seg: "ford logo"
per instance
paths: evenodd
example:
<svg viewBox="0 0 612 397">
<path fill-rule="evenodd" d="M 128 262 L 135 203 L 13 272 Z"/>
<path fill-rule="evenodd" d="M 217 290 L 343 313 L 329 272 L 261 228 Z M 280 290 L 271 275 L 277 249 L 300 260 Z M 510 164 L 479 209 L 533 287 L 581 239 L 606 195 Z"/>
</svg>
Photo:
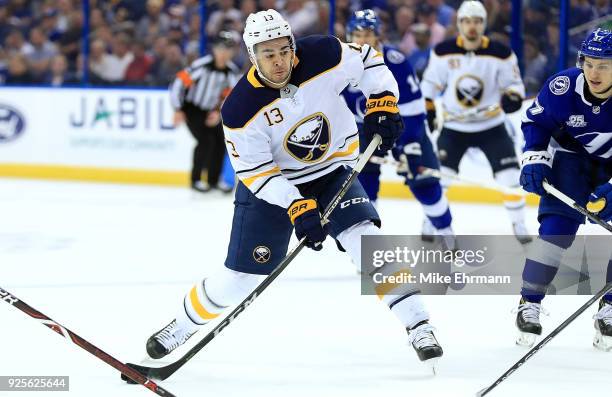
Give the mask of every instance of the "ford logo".
<svg viewBox="0 0 612 397">
<path fill-rule="evenodd" d="M 21 113 L 14 108 L 0 103 L 0 144 L 17 139 L 23 132 L 25 128 L 25 118 Z"/>
</svg>

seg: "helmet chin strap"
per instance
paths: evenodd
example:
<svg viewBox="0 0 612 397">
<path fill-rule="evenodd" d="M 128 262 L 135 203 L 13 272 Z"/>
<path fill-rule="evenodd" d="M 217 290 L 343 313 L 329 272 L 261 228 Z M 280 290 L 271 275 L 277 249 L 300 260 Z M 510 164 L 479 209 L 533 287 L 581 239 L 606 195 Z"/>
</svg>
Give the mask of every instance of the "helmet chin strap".
<svg viewBox="0 0 612 397">
<path fill-rule="evenodd" d="M 260 69 L 255 57 L 253 57 L 252 61 L 258 73 L 258 75 L 266 84 L 272 88 L 276 89 L 280 89 L 286 86 L 289 81 L 291 77 L 292 71 L 294 64 L 295 56 L 295 52 L 293 52 L 290 65 L 289 73 L 286 79 L 279 83 L 276 83 L 267 78 Z"/>
</svg>

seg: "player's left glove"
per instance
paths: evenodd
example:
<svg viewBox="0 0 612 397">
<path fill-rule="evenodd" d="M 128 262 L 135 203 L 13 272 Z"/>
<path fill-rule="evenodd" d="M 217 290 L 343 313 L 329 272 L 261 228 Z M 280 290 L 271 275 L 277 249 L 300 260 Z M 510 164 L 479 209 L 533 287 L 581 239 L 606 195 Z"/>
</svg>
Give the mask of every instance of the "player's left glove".
<svg viewBox="0 0 612 397">
<path fill-rule="evenodd" d="M 612 179 L 606 183 L 595 188 L 595 191 L 590 195 L 589 199 L 589 203 L 587 203 L 587 210 L 594 213 L 604 221 L 608 222 L 612 220 Z"/>
<path fill-rule="evenodd" d="M 397 100 L 393 94 L 387 91 L 377 94 L 371 94 L 366 104 L 366 114 L 364 118 L 364 133 L 372 135 L 379 134 L 382 139 L 379 149 L 385 152 L 391 149 L 398 138 L 404 130 L 404 125 L 397 106 Z"/>
<path fill-rule="evenodd" d="M 520 183 L 524 190 L 542 196 L 546 195 L 547 193 L 543 186 L 543 182 L 546 180 L 550 182 L 552 174 L 552 167 L 553 157 L 547 150 L 537 151 L 527 150 L 523 154 L 521 165 Z"/>
<path fill-rule="evenodd" d="M 402 164 L 402 170 L 398 170 L 398 174 L 409 179 L 415 178 L 420 172 L 419 170 L 422 165 L 422 158 L 421 160 L 422 153 L 421 146 L 417 141 L 403 145 L 396 145 L 391 151 L 394 158 Z"/>
<path fill-rule="evenodd" d="M 501 100 L 501 107 L 505 113 L 512 113 L 517 111 L 521 109 L 522 105 L 523 98 L 518 93 L 511 91 L 507 91 L 502 95 Z"/>
</svg>

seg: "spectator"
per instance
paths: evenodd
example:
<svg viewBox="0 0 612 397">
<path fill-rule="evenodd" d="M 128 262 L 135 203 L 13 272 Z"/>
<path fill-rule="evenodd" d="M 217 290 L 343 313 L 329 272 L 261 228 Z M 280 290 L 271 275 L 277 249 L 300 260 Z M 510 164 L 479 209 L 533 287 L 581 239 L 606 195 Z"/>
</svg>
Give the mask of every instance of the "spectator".
<svg viewBox="0 0 612 397">
<path fill-rule="evenodd" d="M 93 84 L 100 84 L 105 85 L 110 83 L 110 77 L 107 72 L 110 68 L 110 56 L 107 52 L 105 43 L 100 39 L 97 39 L 92 42 L 90 46 L 89 69 L 91 73 L 90 79 Z"/>
<path fill-rule="evenodd" d="M 130 85 L 144 85 L 149 81 L 151 68 L 153 64 L 153 58 L 146 53 L 146 49 L 143 41 L 135 41 L 132 47 L 134 58 L 127 68 L 125 75 L 126 82 Z"/>
<path fill-rule="evenodd" d="M 8 73 L 8 60 L 7 55 L 3 48 L 0 45 L 0 84 L 5 84 Z"/>
<path fill-rule="evenodd" d="M 25 54 L 29 64 L 29 67 L 35 81 L 40 82 L 44 80 L 45 76 L 48 71 L 49 63 L 52 57 L 56 55 L 58 51 L 55 45 L 48 41 L 43 32 L 40 28 L 34 27 L 30 32 L 30 42 L 32 45 L 32 50 L 25 53 Z"/>
<path fill-rule="evenodd" d="M 154 77 L 154 84 L 157 86 L 168 86 L 173 80 L 175 76 L 184 66 L 183 58 L 180 47 L 176 44 L 171 43 L 164 49 L 164 57 L 159 66 Z"/>
<path fill-rule="evenodd" d="M 108 62 L 106 74 L 108 80 L 113 83 L 122 83 L 125 79 L 126 71 L 130 63 L 134 60 L 134 56 L 130 49 L 129 42 L 130 44 L 130 39 L 126 33 L 120 33 L 114 39 L 112 45 L 112 53 L 108 58 Z"/>
<path fill-rule="evenodd" d="M 64 32 L 59 40 L 59 44 L 60 52 L 67 57 L 69 65 L 69 69 L 73 71 L 76 70 L 76 60 L 80 50 L 80 45 L 82 38 L 83 17 L 81 12 L 79 10 L 75 10 L 70 15 L 68 29 Z"/>
<path fill-rule="evenodd" d="M 65 33 L 69 28 L 70 30 L 72 14 L 76 11 L 71 0 L 56 0 L 57 11 L 56 26 L 60 34 Z"/>
<path fill-rule="evenodd" d="M 396 11 L 394 15 L 395 29 L 393 29 L 388 33 L 387 38 L 390 42 L 395 43 L 403 52 L 402 44 L 411 34 L 411 27 L 415 22 L 415 17 L 413 9 L 409 7 L 405 6 L 400 6 Z"/>
<path fill-rule="evenodd" d="M 428 4 L 437 11 L 437 22 L 444 27 L 447 27 L 453 21 L 453 17 L 456 11 L 450 6 L 445 3 L 444 0 L 427 0 L 427 4 Z"/>
<path fill-rule="evenodd" d="M 498 32 L 508 34 L 511 32 L 511 26 L 512 4 L 510 0 L 500 0 L 499 8 L 494 18 L 487 17 L 488 21 L 489 29 L 492 32 Z"/>
<path fill-rule="evenodd" d="M 574 27 L 588 22 L 595 17 L 593 8 L 588 0 L 570 0 L 570 22 L 569 20 L 570 27 Z"/>
<path fill-rule="evenodd" d="M 416 73 L 418 78 L 421 79 L 423 73 L 428 63 L 431 47 L 430 45 L 431 35 L 427 25 L 423 23 L 417 23 L 412 26 L 411 29 L 415 42 L 415 47 L 411 54 L 408 56 L 408 60 L 412 66 Z"/>
<path fill-rule="evenodd" d="M 612 15 L 612 1 L 610 0 L 596 0 L 594 1 L 593 10 L 593 16 L 596 18 L 604 17 L 605 16 Z"/>
<path fill-rule="evenodd" d="M 170 27 L 170 17 L 163 12 L 164 0 L 147 0 L 147 13 L 139 22 L 136 31 L 137 37 L 144 39 L 149 46 L 152 43 L 155 37 L 166 35 Z"/>
<path fill-rule="evenodd" d="M 314 1 L 302 0 L 287 0 L 285 4 L 285 8 L 280 14 L 285 18 L 291 27 L 293 34 L 298 37 L 321 32 L 317 32 L 318 24 L 318 6 Z"/>
<path fill-rule="evenodd" d="M 241 12 L 235 8 L 233 0 L 219 0 L 219 6 L 220 8 L 212 13 L 206 25 L 206 32 L 209 37 L 214 37 L 220 30 L 237 30 L 241 32 L 244 21 Z"/>
<path fill-rule="evenodd" d="M 8 67 L 8 71 L 6 79 L 6 84 L 32 84 L 32 77 L 28 69 L 27 62 L 25 56 L 21 54 L 15 54 L 10 57 Z"/>
<path fill-rule="evenodd" d="M 50 64 L 49 71 L 44 81 L 45 83 L 55 87 L 63 86 L 69 84 L 73 84 L 78 82 L 75 75 L 68 71 L 68 63 L 64 55 L 58 54 L 51 58 Z"/>
<path fill-rule="evenodd" d="M 12 29 L 9 22 L 9 10 L 7 5 L 3 3 L 0 3 L 0 43 L 4 43 L 7 37 Z"/>
<path fill-rule="evenodd" d="M 526 95 L 529 96 L 537 95 L 542 84 L 546 78 L 547 58 L 540 51 L 538 41 L 533 36 L 527 35 L 524 38 L 524 66 L 523 80 L 526 90 Z"/>
<path fill-rule="evenodd" d="M 426 3 L 421 5 L 417 12 L 417 18 L 418 22 L 426 24 L 430 33 L 430 40 L 429 44 L 432 48 L 439 43 L 445 38 L 445 28 L 437 22 L 437 13 L 435 9 Z M 410 54 L 417 48 L 414 36 L 411 33 L 405 36 L 400 45 L 400 49 L 406 54 Z"/>
<path fill-rule="evenodd" d="M 183 49 L 185 38 L 182 25 L 179 21 L 174 21 L 171 25 L 167 35 L 169 42 L 174 43 L 178 45 Z"/>
<path fill-rule="evenodd" d="M 57 10 L 50 8 L 43 12 L 38 26 L 41 28 L 45 35 L 50 41 L 54 42 L 58 42 L 63 32 L 58 29 L 57 24 L 58 19 L 57 16 Z"/>
<path fill-rule="evenodd" d="M 28 53 L 33 52 L 33 47 L 30 43 L 26 42 L 22 32 L 14 28 L 7 36 L 4 43 L 6 52 L 9 57 L 20 54 L 23 55 Z"/>
</svg>

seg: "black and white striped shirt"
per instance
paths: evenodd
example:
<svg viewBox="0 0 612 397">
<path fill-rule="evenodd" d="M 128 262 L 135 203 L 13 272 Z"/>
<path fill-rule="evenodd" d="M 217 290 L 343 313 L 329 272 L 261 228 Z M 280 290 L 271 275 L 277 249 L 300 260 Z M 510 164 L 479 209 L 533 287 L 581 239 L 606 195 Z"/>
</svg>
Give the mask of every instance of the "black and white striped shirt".
<svg viewBox="0 0 612 397">
<path fill-rule="evenodd" d="M 171 103 L 175 110 L 180 110 L 186 102 L 205 110 L 210 110 L 219 108 L 223 98 L 227 93 L 228 89 L 233 88 L 240 78 L 241 74 L 239 68 L 230 61 L 225 69 L 219 69 L 215 67 L 214 60 L 212 55 L 207 55 L 196 60 L 188 67 L 180 71 L 170 87 L 170 91 Z"/>
</svg>

